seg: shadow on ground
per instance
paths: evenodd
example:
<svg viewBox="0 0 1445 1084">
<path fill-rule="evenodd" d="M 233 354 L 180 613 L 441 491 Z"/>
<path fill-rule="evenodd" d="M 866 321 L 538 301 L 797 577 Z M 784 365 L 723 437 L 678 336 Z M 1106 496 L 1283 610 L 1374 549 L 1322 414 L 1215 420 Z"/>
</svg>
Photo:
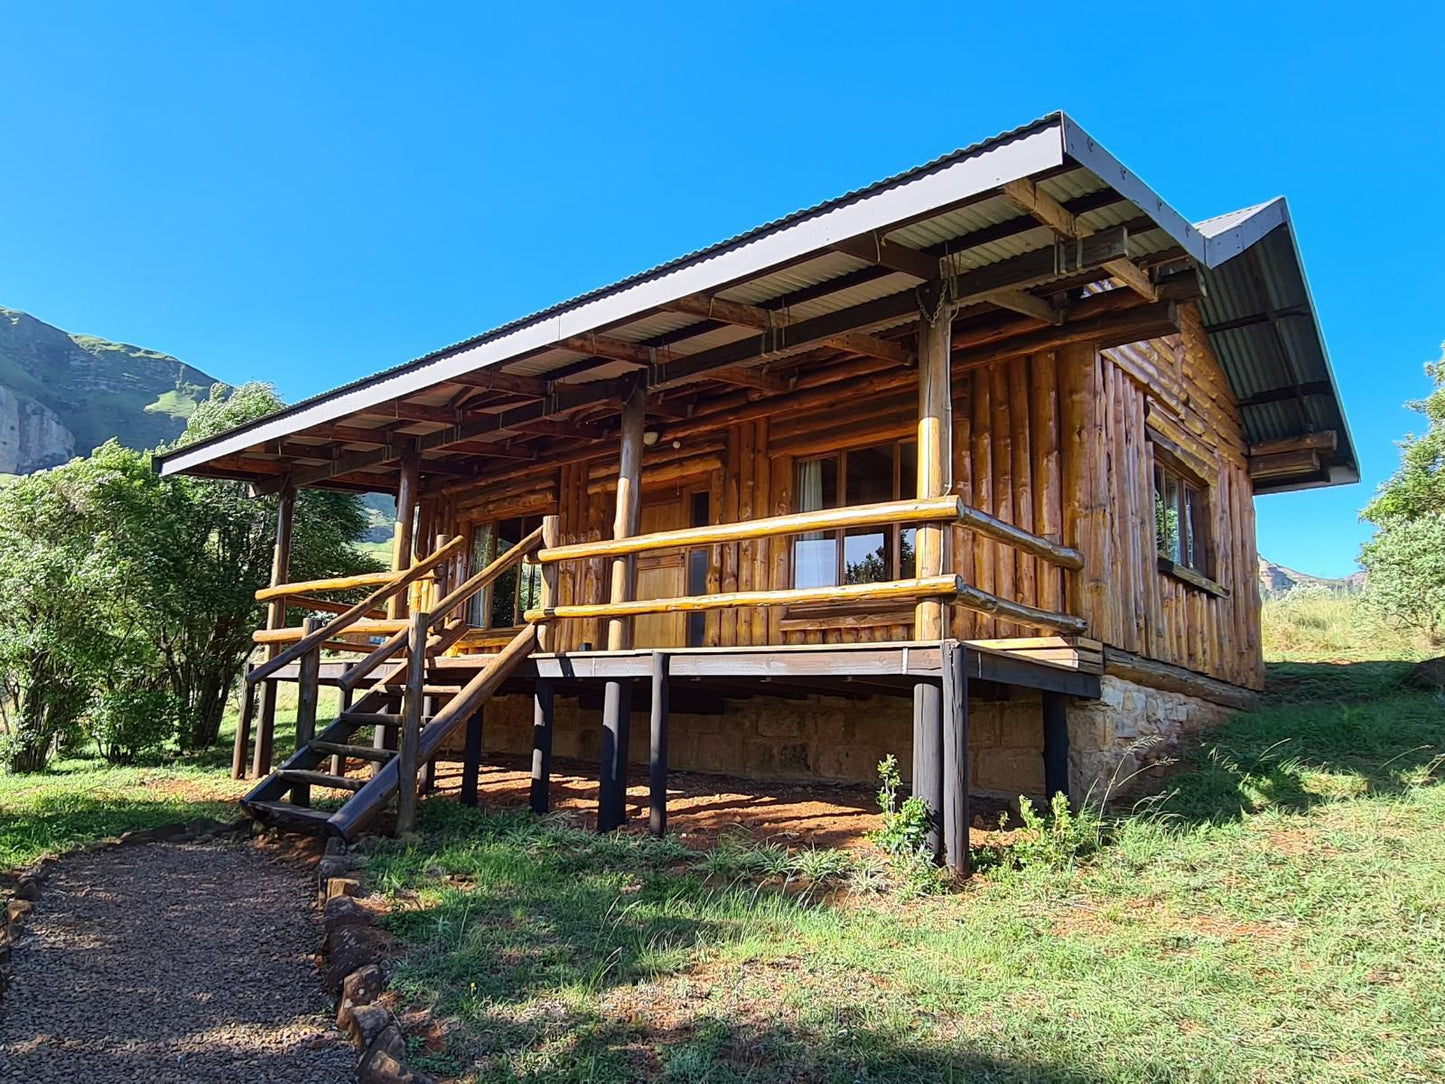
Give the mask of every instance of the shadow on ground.
<svg viewBox="0 0 1445 1084">
<path fill-rule="evenodd" d="M 1436 767 L 1445 751 L 1445 701 L 1438 691 L 1416 687 L 1408 681 L 1412 664 L 1396 662 L 1271 664 L 1260 709 L 1239 715 L 1208 735 L 1171 782 L 1173 791 L 1163 803 L 1145 805 L 1149 813 L 1161 807 L 1191 823 L 1233 821 L 1267 807 L 1289 812 L 1303 812 L 1323 803 L 1367 793 L 1396 794 Z"/>
</svg>

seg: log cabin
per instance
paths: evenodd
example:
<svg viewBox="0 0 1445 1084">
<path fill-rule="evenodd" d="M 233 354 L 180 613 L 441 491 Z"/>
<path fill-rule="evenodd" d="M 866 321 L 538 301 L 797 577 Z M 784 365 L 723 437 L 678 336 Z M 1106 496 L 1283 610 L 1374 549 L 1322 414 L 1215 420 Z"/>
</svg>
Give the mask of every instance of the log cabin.
<svg viewBox="0 0 1445 1084">
<path fill-rule="evenodd" d="M 265 822 L 351 836 L 394 798 L 399 827 L 409 827 L 437 757 L 461 757 L 465 802 L 488 755 L 532 755 L 534 808 L 545 812 L 553 756 L 597 764 L 599 828 L 625 824 L 628 764 L 648 767 L 650 830 L 666 830 L 668 770 L 790 779 L 872 782 L 880 758 L 892 752 L 930 811 L 935 852 L 956 869 L 966 865 L 970 795 L 1090 798 L 1253 698 L 1264 679 L 1253 503 L 1257 496 L 1358 480 L 1356 459 L 1284 199 L 1190 223 L 1062 112 L 159 458 L 160 472 L 242 480 L 279 508 L 275 563 L 236 747 L 234 774 L 258 779 L 244 807 Z M 305 487 L 394 494 L 398 507 L 390 571 L 341 581 L 287 581 L 294 494 Z M 273 771 L 272 729 L 277 680 L 300 682 L 297 748 Z M 317 688 L 339 686 L 343 710 L 318 729 Z M 346 791 L 339 810 L 311 808 L 312 787 Z M 370 589 L 354 606 L 327 593 Z"/>
</svg>

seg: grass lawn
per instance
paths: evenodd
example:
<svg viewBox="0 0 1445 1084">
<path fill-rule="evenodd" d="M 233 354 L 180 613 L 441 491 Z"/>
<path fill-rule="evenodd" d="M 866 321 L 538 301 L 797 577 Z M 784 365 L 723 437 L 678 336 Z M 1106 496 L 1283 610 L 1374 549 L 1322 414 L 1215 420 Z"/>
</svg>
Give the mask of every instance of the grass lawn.
<svg viewBox="0 0 1445 1084">
<path fill-rule="evenodd" d="M 203 816 L 226 820 L 239 814 L 235 803 L 254 783 L 230 780 L 229 772 L 237 712 L 233 709 L 227 716 L 217 746 L 203 754 L 146 766 L 112 767 L 87 747 L 53 761 L 46 772 L 36 775 L 0 775 L 0 870 L 22 867 L 43 856 L 68 850 L 107 836 Z M 278 758 L 294 746 L 295 686 L 283 685 L 278 707 L 275 742 Z M 326 712 L 332 691 L 323 689 L 321 710 Z"/>
<path fill-rule="evenodd" d="M 635 835 L 601 839 L 558 822 L 426 803 L 422 846 L 386 845 L 372 857 L 373 874 L 398 905 L 391 920 L 408 950 L 395 980 L 402 1001 L 430 1011 L 430 1024 L 413 1028 L 418 1067 L 466 1080 L 889 1081 L 1364 1081 L 1445 1080 L 1445 707 L 1435 695 L 1406 688 L 1400 663 L 1281 668 L 1279 697 L 1221 730 L 1174 781 L 1168 798 L 1124 815 L 1091 858 L 980 874 L 962 892 L 912 899 L 868 890 L 876 865 L 814 884 L 807 872 L 843 873 L 844 859 L 795 855 L 791 881 L 757 872 L 789 864 L 766 851 L 750 865 L 743 850 L 709 858 Z"/>
</svg>

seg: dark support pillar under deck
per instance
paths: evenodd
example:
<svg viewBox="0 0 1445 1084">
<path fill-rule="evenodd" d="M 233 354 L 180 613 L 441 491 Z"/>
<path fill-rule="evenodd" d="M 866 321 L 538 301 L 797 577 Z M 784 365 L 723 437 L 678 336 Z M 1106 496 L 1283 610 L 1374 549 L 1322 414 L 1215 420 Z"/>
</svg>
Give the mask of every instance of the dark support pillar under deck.
<svg viewBox="0 0 1445 1084">
<path fill-rule="evenodd" d="M 926 841 L 929 852 L 936 858 L 941 854 L 942 805 L 944 781 L 942 687 L 938 680 L 929 678 L 916 682 L 913 691 L 913 744 L 912 793 L 922 800 L 929 813 L 929 828 Z"/>
<path fill-rule="evenodd" d="M 944 859 L 948 869 L 964 875 L 969 870 L 969 764 L 967 647 L 956 641 L 946 641 L 942 659 L 943 769 L 943 792 L 942 796 Z"/>
<path fill-rule="evenodd" d="M 604 682 L 602 753 L 598 814 L 598 832 L 608 832 L 622 826 L 626 819 L 626 784 L 630 722 L 631 681 L 627 679 L 614 679 Z"/>
<path fill-rule="evenodd" d="M 652 655 L 650 714 L 650 742 L 649 779 L 650 805 L 649 828 L 652 836 L 660 838 L 665 834 L 667 819 L 667 785 L 669 689 L 668 674 L 668 655 L 658 652 Z"/>
<path fill-rule="evenodd" d="M 1043 751 L 1045 790 L 1048 798 L 1059 792 L 1068 793 L 1068 762 L 1069 744 L 1067 724 L 1067 700 L 1063 693 L 1045 691 L 1042 696 L 1043 712 Z"/>
<path fill-rule="evenodd" d="M 478 784 L 483 735 L 483 708 L 479 707 L 468 720 L 466 727 L 460 798 L 462 804 L 471 807 L 476 807 L 478 803 Z"/>
<path fill-rule="evenodd" d="M 548 679 L 540 679 L 535 682 L 533 745 L 531 791 L 531 810 L 538 815 L 546 814 L 550 807 L 550 782 L 554 721 L 554 706 L 553 683 Z"/>
<path fill-rule="evenodd" d="M 254 685 L 243 678 L 242 685 L 243 702 L 233 749 L 232 778 L 237 780 L 245 778 L 246 774 L 252 723 L 255 711 L 257 691 Z M 253 668 L 253 664 L 247 663 L 245 667 L 246 675 Z"/>
</svg>

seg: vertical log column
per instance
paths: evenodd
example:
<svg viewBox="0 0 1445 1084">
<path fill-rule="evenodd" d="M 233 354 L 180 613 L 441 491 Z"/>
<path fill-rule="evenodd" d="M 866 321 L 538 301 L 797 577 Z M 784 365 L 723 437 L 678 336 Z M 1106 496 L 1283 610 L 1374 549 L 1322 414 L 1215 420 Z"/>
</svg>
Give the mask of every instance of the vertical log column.
<svg viewBox="0 0 1445 1084">
<path fill-rule="evenodd" d="M 630 722 L 631 680 L 610 679 L 604 684 L 602 762 L 599 796 L 598 831 L 607 833 L 626 821 L 626 783 Z M 619 471 L 613 537 L 617 539 L 634 536 L 638 531 L 640 499 L 639 488 L 646 403 L 646 389 L 639 381 L 623 398 Z M 634 596 L 636 560 L 634 554 L 612 559 L 609 597 L 612 602 L 630 601 Z M 632 618 L 610 618 L 607 629 L 607 650 L 623 651 L 632 647 Z"/>
<path fill-rule="evenodd" d="M 668 656 L 662 652 L 654 652 L 652 659 L 650 711 L 650 768 L 649 777 L 650 807 L 649 830 L 654 837 L 660 838 L 665 834 L 667 819 L 667 776 L 669 705 Z"/>
<path fill-rule="evenodd" d="M 413 617 L 408 643 L 409 654 L 402 713 L 403 719 L 398 757 L 397 835 L 401 836 L 413 830 L 416 823 L 418 796 L 418 764 L 420 731 L 422 724 L 426 654 L 430 615 L 419 611 Z"/>
<path fill-rule="evenodd" d="M 944 718 L 943 755 L 944 790 L 942 798 L 944 857 L 947 868 L 961 876 L 969 871 L 969 796 L 967 647 L 956 640 L 947 640 L 941 653 L 943 714 Z"/>
<path fill-rule="evenodd" d="M 1108 593 L 1112 557 L 1109 546 L 1107 494 L 1108 470 L 1100 405 L 1101 392 L 1096 345 L 1087 343 L 1062 347 L 1057 354 L 1061 437 L 1062 527 L 1064 544 L 1079 549 L 1085 559 L 1083 571 L 1068 574 L 1066 597 L 1069 611 L 1088 620 L 1090 636 L 1109 642 L 1112 634 Z"/>
<path fill-rule="evenodd" d="M 419 486 L 420 456 L 414 447 L 404 455 L 401 462 L 397 498 L 396 517 L 394 523 L 391 566 L 393 571 L 403 571 L 412 566 Z M 398 620 L 406 617 L 408 612 L 408 591 L 399 591 L 387 600 L 387 615 L 389 619 Z M 373 746 L 378 749 L 397 750 L 399 734 L 394 730 L 379 726 L 374 729 Z"/>
<path fill-rule="evenodd" d="M 947 495 L 951 486 L 950 469 L 953 449 L 950 371 L 951 324 L 955 306 L 946 298 L 937 298 L 937 307 L 922 313 L 918 338 L 919 382 L 919 414 L 917 428 L 917 497 L 929 498 Z M 924 680 L 914 686 L 913 793 L 922 799 L 930 814 L 929 847 L 936 856 L 942 852 L 942 817 L 945 788 L 943 694 L 942 681 Z M 946 543 L 952 529 L 940 524 L 921 525 L 916 532 L 916 573 L 920 578 L 941 575 L 947 565 Z M 913 638 L 918 641 L 941 641 L 949 619 L 942 599 L 922 599 L 915 607 Z"/>
<path fill-rule="evenodd" d="M 1051 800 L 1056 793 L 1068 794 L 1068 764 L 1069 744 L 1067 724 L 1067 700 L 1063 693 L 1045 691 L 1042 696 L 1043 746 L 1044 776 L 1046 797 Z"/>
<path fill-rule="evenodd" d="M 275 586 L 288 582 L 296 494 L 295 489 L 288 484 L 280 495 L 277 514 L 277 528 L 270 585 Z M 259 779 L 270 772 L 272 764 L 273 739 L 276 708 L 277 682 L 268 679 L 262 685 L 259 723 L 257 729 L 252 770 L 253 777 Z M 268 604 L 267 629 L 282 628 L 285 623 L 286 598 L 275 598 Z M 233 759 L 233 777 L 240 778 L 243 773 L 244 756 L 246 736 L 238 726 L 237 745 Z M 273 644 L 268 647 L 266 654 L 268 661 L 280 653 L 281 646 Z"/>
<path fill-rule="evenodd" d="M 295 733 L 297 753 L 306 747 L 314 739 L 319 696 L 320 650 L 318 646 L 301 657 L 298 664 L 298 698 Z M 302 806 L 310 806 L 310 787 L 306 784 L 298 784 L 292 788 L 292 803 Z M 312 634 L 318 626 L 318 619 L 313 616 L 305 619 L 302 626 L 302 637 Z"/>
</svg>

